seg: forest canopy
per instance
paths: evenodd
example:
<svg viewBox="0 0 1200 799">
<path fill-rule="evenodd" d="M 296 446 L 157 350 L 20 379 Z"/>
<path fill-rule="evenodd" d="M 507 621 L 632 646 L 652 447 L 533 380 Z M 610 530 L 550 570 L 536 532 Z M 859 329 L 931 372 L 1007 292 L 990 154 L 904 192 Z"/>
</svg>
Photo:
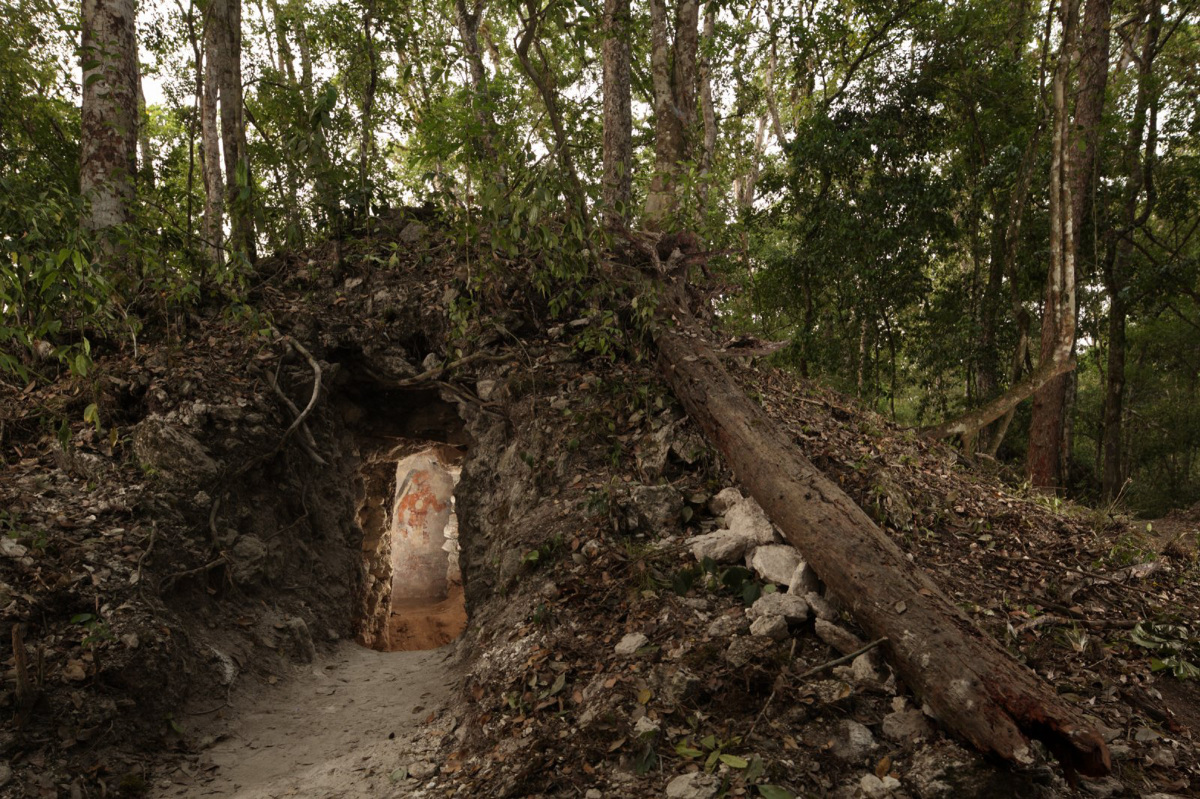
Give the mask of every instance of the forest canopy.
<svg viewBox="0 0 1200 799">
<path fill-rule="evenodd" d="M 688 234 L 705 253 L 725 320 L 744 333 L 788 344 L 775 357 L 804 376 L 827 382 L 896 420 L 1014 465 L 1033 486 L 1152 514 L 1200 501 L 1200 13 L 1195 2 L 979 0 L 975 2 L 764 0 L 602 0 L 365 0 L 307 3 L 290 0 L 184 0 L 136 5 L 130 0 L 3 0 L 0 73 L 0 379 L 19 387 L 69 370 L 85 376 L 100 351 L 134 347 L 146 328 L 180 331 L 197 305 L 252 316 L 246 299 L 261 261 L 279 252 L 361 236 L 400 206 L 428 206 L 453 232 L 458 246 L 486 254 L 489 271 L 520 271 L 541 288 L 550 314 L 605 308 L 613 292 L 602 254 L 630 235 Z"/>
</svg>

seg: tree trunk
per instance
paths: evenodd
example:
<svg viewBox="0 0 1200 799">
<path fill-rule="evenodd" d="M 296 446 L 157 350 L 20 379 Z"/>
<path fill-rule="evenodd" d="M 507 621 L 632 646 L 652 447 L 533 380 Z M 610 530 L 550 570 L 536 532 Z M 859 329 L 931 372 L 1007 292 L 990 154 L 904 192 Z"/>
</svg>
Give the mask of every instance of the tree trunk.
<svg viewBox="0 0 1200 799">
<path fill-rule="evenodd" d="M 148 127 L 149 116 L 144 94 L 141 74 L 139 69 L 137 80 L 138 130 L 138 146 L 139 156 L 138 173 L 145 186 L 152 189 L 155 184 L 155 178 L 153 158 Z"/>
<path fill-rule="evenodd" d="M 253 209 L 253 189 L 247 144 L 241 65 L 242 39 L 241 28 L 242 6 L 241 0 L 213 0 L 212 5 L 215 15 L 209 22 L 210 26 L 217 25 L 219 46 L 218 77 L 222 145 L 225 169 L 226 193 L 231 225 L 231 244 L 252 264 L 257 258 Z"/>
<path fill-rule="evenodd" d="M 606 224 L 611 227 L 624 227 L 632 197 L 632 125 L 631 92 L 630 0 L 605 0 L 604 10 L 603 73 L 603 167 L 602 190 L 603 212 Z"/>
<path fill-rule="evenodd" d="M 476 156 L 483 162 L 497 166 L 494 139 L 496 124 L 492 111 L 487 72 L 483 62 L 479 41 L 478 32 L 484 9 L 483 0 L 476 0 L 473 11 L 468 10 L 465 0 L 455 0 L 455 11 L 456 23 L 463 46 L 471 77 L 474 113 L 481 130 L 476 142 Z"/>
<path fill-rule="evenodd" d="M 713 101 L 713 70 L 712 59 L 706 54 L 700 59 L 700 117 L 704 124 L 704 135 L 700 161 L 700 176 L 703 201 L 695 216 L 702 217 L 708 210 L 709 198 L 712 194 L 711 174 L 716 156 L 716 111 Z M 714 46 L 713 41 L 716 34 L 716 7 L 710 4 L 704 11 L 704 22 L 703 41 L 705 50 L 711 50 Z"/>
<path fill-rule="evenodd" d="M 1028 738 L 1042 740 L 1068 770 L 1099 777 L 1111 768 L 1106 744 L 1076 709 L 975 625 L 838 486 L 819 472 L 758 405 L 748 400 L 689 319 L 681 329 L 661 328 L 656 335 L 661 370 L 688 412 L 725 457 L 740 483 L 756 498 L 790 543 L 796 546 L 836 597 L 848 606 L 855 619 L 872 639 L 887 638 L 886 651 L 898 674 L 945 725 L 980 749 L 1018 764 L 1031 765 L 1035 757 Z"/>
<path fill-rule="evenodd" d="M 1127 309 L 1119 296 L 1110 296 L 1107 372 L 1103 418 L 1103 464 L 1101 484 L 1101 499 L 1112 501 L 1118 497 L 1123 486 L 1122 451 L 1122 424 L 1125 375 Z"/>
<path fill-rule="evenodd" d="M 225 261 L 224 232 L 224 180 L 221 169 L 220 154 L 221 145 L 217 118 L 219 87 L 218 73 L 221 48 L 219 43 L 218 26 L 213 19 L 215 2 L 205 8 L 203 64 L 197 67 L 203 70 L 203 90 L 200 104 L 201 116 L 202 162 L 205 196 L 204 223 L 204 236 L 209 261 L 216 267 L 224 266 Z"/>
<path fill-rule="evenodd" d="M 1077 46 L 1075 29 L 1079 0 L 1062 0 L 1063 40 L 1054 87 L 1056 170 L 1051 183 L 1059 182 L 1058 196 L 1051 196 L 1051 267 L 1047 278 L 1041 336 L 1041 358 L 1053 357 L 1053 351 L 1065 345 L 1073 348 L 1075 329 L 1075 267 L 1084 215 L 1095 180 L 1095 154 L 1107 80 L 1111 0 L 1089 0 L 1083 22 L 1079 88 L 1073 124 L 1068 125 L 1067 74 Z M 1034 395 L 1026 470 L 1033 487 L 1053 490 L 1062 484 L 1065 452 L 1065 421 L 1069 378 L 1063 375 L 1051 381 Z"/>
<path fill-rule="evenodd" d="M 1145 2 L 1143 12 L 1147 16 L 1141 56 L 1138 60 L 1138 86 L 1134 109 L 1124 148 L 1124 167 L 1127 181 L 1120 218 L 1121 230 L 1108 230 L 1108 243 L 1103 272 L 1105 288 L 1109 298 L 1109 348 L 1104 410 L 1103 447 L 1103 465 L 1101 481 L 1101 498 L 1114 501 L 1124 486 L 1123 426 L 1126 347 L 1126 323 L 1130 304 L 1124 295 L 1128 282 L 1128 264 L 1133 256 L 1135 230 L 1148 219 L 1155 201 L 1152 167 L 1157 147 L 1157 101 L 1153 75 L 1153 67 L 1161 31 L 1161 9 L 1153 2 Z M 1139 214 L 1139 200 L 1144 190 L 1146 194 L 1145 206 Z"/>
<path fill-rule="evenodd" d="M 138 94 L 137 46 L 135 35 L 135 6 L 132 0 L 83 0 L 81 52 L 83 79 L 80 143 L 80 188 L 88 207 L 83 223 L 89 230 L 100 232 L 128 222 L 135 191 Z"/>
<path fill-rule="evenodd" d="M 361 108 L 359 160 L 359 189 L 362 205 L 361 212 L 365 218 L 369 213 L 372 190 L 372 184 L 370 178 L 370 163 L 374 147 L 373 113 L 378 76 L 378 66 L 375 45 L 374 25 L 375 7 L 374 0 L 369 0 L 364 7 L 363 18 L 364 41 L 368 64 L 368 75 Z"/>
<path fill-rule="evenodd" d="M 676 186 L 680 165 L 690 156 L 689 133 L 695 121 L 697 88 L 698 0 L 678 0 L 673 35 L 666 0 L 650 0 L 651 24 L 651 70 L 655 126 L 655 157 L 654 172 L 648 192 L 645 213 L 647 224 L 652 227 L 661 227 L 674 214 L 678 201 Z"/>
<path fill-rule="evenodd" d="M 587 211 L 587 197 L 575 166 L 555 80 L 556 73 L 538 37 L 541 20 L 547 9 L 540 6 L 539 0 L 525 0 L 526 16 L 522 19 L 523 29 L 514 49 L 523 70 L 541 96 L 552 131 L 556 159 L 569 187 L 570 193 L 570 203 L 585 229 L 589 228 L 590 218 Z M 535 64 L 531 53 L 536 53 L 539 62 Z"/>
</svg>

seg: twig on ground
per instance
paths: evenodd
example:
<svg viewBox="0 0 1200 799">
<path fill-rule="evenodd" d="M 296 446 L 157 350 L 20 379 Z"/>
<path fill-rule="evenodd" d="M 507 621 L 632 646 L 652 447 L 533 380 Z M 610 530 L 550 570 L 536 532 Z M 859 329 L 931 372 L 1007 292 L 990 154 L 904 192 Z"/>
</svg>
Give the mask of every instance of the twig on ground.
<svg viewBox="0 0 1200 799">
<path fill-rule="evenodd" d="M 843 656 L 811 668 L 797 675 L 796 679 L 805 679 L 828 670 L 835 667 L 854 660 L 857 657 L 887 642 L 888 638 L 881 638 L 866 645 L 855 651 Z"/>
</svg>

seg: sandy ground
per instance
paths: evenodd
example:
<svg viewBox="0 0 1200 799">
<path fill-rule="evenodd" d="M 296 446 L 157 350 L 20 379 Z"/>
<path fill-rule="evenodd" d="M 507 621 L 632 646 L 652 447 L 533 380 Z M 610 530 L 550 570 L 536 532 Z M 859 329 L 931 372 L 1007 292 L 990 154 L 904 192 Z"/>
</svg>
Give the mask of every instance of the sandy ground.
<svg viewBox="0 0 1200 799">
<path fill-rule="evenodd" d="M 348 799 L 420 795 L 418 788 L 435 788 L 436 776 L 429 779 L 437 760 L 431 753 L 442 736 L 452 731 L 453 722 L 445 712 L 456 672 L 452 664 L 453 646 L 434 650 L 381 653 L 347 642 L 280 685 L 264 687 L 257 696 L 244 694 L 233 710 L 222 711 L 228 718 L 215 718 L 197 733 L 204 749 L 198 763 L 180 766 L 155 782 L 151 797 L 236 797 L 244 799 L 299 797 Z"/>
<path fill-rule="evenodd" d="M 427 600 L 393 601 L 389 623 L 389 644 L 392 651 L 436 648 L 444 645 L 456 638 L 465 630 L 467 622 L 462 586 L 452 584 L 446 599 L 431 605 Z"/>
</svg>

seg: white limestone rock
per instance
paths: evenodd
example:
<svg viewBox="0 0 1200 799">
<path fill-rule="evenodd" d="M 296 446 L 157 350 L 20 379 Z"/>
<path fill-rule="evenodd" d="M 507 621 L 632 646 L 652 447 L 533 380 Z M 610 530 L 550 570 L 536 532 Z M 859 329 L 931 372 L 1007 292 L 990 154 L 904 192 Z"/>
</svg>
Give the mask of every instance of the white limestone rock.
<svg viewBox="0 0 1200 799">
<path fill-rule="evenodd" d="M 819 592 L 821 585 L 819 577 L 807 562 L 801 559 L 788 579 L 789 592 L 795 594 L 803 596 L 811 592 Z"/>
<path fill-rule="evenodd" d="M 719 530 L 690 538 L 686 542 L 697 561 L 701 561 L 707 557 L 718 563 L 734 563 L 741 559 L 750 543 L 747 538 L 727 530 Z"/>
<path fill-rule="evenodd" d="M 799 554 L 793 547 L 783 544 L 769 544 L 756 547 L 748 559 L 748 566 L 765 581 L 781 585 L 788 585 L 791 578 L 801 560 Z"/>
<path fill-rule="evenodd" d="M 836 622 L 839 616 L 838 612 L 828 600 L 817 592 L 810 591 L 804 595 L 805 602 L 808 604 L 814 616 L 818 619 L 829 622 Z"/>
<path fill-rule="evenodd" d="M 746 611 L 747 616 L 753 619 L 769 616 L 780 616 L 789 622 L 803 622 L 808 618 L 809 608 L 805 601 L 794 595 L 773 592 L 764 594 Z"/>
<path fill-rule="evenodd" d="M 650 643 L 648 637 L 641 633 L 631 633 L 625 635 L 618 643 L 615 648 L 615 653 L 619 655 L 633 655 L 640 649 Z"/>
<path fill-rule="evenodd" d="M 723 516 L 734 506 L 744 501 L 740 491 L 734 487 L 727 487 L 719 492 L 709 500 L 708 507 L 710 512 L 715 516 Z"/>
<path fill-rule="evenodd" d="M 778 640 L 782 640 L 788 636 L 788 627 L 786 619 L 782 616 L 771 615 L 759 617 L 752 622 L 750 629 L 752 635 Z"/>
<path fill-rule="evenodd" d="M 757 502 L 751 497 L 745 499 L 729 508 L 725 514 L 725 525 L 730 531 L 747 537 L 756 545 L 768 545 L 777 541 L 773 525 Z"/>
</svg>

